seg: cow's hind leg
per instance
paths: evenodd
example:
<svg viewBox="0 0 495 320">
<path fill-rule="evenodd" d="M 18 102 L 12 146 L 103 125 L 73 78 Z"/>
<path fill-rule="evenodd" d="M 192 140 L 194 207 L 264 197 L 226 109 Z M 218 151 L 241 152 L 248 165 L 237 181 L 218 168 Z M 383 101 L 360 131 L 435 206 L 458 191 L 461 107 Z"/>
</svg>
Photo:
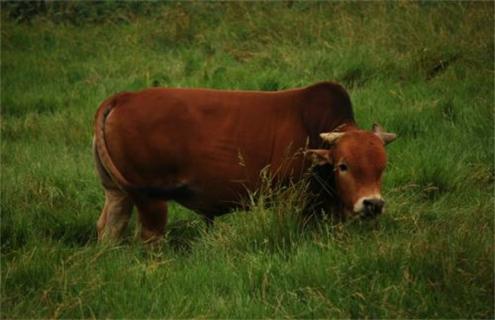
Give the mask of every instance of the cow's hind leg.
<svg viewBox="0 0 495 320">
<path fill-rule="evenodd" d="M 129 195 L 119 189 L 105 169 L 102 164 L 96 149 L 94 138 L 93 140 L 93 153 L 97 172 L 105 192 L 105 204 L 97 223 L 98 240 L 102 241 L 107 239 L 116 240 L 120 239 L 129 221 L 133 206 L 133 203 Z"/>
<path fill-rule="evenodd" d="M 147 197 L 137 197 L 135 200 L 139 215 L 139 220 L 141 224 L 141 231 L 140 235 L 143 242 L 148 243 L 156 242 L 162 239 L 164 234 L 167 221 L 167 206 L 166 201 L 157 199 L 151 199 Z"/>
<path fill-rule="evenodd" d="M 133 203 L 129 195 L 119 190 L 109 189 L 105 189 L 105 204 L 97 223 L 98 239 L 100 240 L 119 240 L 128 224 L 132 211 Z"/>
</svg>

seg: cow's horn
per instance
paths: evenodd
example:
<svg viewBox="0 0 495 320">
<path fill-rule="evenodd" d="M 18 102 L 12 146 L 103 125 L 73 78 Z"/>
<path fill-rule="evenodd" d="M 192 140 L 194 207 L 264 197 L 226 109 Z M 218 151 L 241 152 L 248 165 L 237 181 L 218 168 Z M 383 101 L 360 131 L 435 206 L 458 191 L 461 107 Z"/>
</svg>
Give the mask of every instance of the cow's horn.
<svg viewBox="0 0 495 320">
<path fill-rule="evenodd" d="M 325 141 L 331 144 L 336 143 L 338 139 L 342 137 L 345 133 L 341 132 L 330 132 L 326 133 L 320 133 L 320 137 Z"/>
<path fill-rule="evenodd" d="M 379 137 L 384 143 L 386 145 L 395 140 L 397 136 L 395 133 L 391 133 L 385 132 L 385 131 L 380 125 L 375 123 L 374 125 L 373 123 L 372 129 L 373 133 Z"/>
</svg>

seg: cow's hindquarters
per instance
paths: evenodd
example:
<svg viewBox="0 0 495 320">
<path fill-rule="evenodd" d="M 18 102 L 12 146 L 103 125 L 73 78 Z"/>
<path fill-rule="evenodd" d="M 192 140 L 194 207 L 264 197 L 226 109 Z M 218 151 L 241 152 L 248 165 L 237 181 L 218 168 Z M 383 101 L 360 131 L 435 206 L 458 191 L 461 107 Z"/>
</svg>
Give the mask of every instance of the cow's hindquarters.
<svg viewBox="0 0 495 320">
<path fill-rule="evenodd" d="M 120 239 L 128 224 L 134 206 L 135 204 L 138 210 L 141 227 L 140 235 L 142 240 L 147 243 L 155 242 L 163 237 L 167 220 L 167 206 L 164 200 L 150 198 L 144 195 L 138 194 L 131 194 L 119 188 L 102 164 L 93 140 L 93 150 L 96 168 L 105 193 L 105 205 L 97 222 L 98 240 L 103 241 L 109 240 L 115 241 Z"/>
</svg>

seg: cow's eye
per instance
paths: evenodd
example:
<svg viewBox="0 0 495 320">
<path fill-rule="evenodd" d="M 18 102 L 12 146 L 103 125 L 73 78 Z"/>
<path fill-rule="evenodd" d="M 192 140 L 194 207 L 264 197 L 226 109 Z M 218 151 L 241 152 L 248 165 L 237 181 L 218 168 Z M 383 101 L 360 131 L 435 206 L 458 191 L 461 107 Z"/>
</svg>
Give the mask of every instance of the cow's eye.
<svg viewBox="0 0 495 320">
<path fill-rule="evenodd" d="M 342 172 L 344 172 L 348 170 L 348 166 L 347 165 L 342 163 L 343 164 L 339 164 L 338 166 L 338 170 Z"/>
</svg>

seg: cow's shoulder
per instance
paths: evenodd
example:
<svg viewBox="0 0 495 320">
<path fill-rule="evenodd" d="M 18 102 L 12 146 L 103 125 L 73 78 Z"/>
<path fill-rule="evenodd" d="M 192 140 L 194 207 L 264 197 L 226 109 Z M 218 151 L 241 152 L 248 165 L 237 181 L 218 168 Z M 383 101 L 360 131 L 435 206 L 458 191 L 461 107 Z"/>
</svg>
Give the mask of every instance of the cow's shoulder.
<svg viewBox="0 0 495 320">
<path fill-rule="evenodd" d="M 325 81 L 314 84 L 304 88 L 304 95 L 307 100 L 312 101 L 325 102 L 333 107 L 337 107 L 343 109 L 347 109 L 352 110 L 351 100 L 348 93 L 344 87 L 337 83 L 329 81 Z"/>
<path fill-rule="evenodd" d="M 301 112 L 304 125 L 309 135 L 311 145 L 318 145 L 322 142 L 319 136 L 320 132 L 326 132 L 331 131 L 338 126 L 345 123 L 354 124 L 354 116 L 350 97 L 346 90 L 339 84 L 332 82 L 321 82 L 307 87 L 302 90 L 303 94 L 303 100 L 301 104 Z"/>
</svg>

